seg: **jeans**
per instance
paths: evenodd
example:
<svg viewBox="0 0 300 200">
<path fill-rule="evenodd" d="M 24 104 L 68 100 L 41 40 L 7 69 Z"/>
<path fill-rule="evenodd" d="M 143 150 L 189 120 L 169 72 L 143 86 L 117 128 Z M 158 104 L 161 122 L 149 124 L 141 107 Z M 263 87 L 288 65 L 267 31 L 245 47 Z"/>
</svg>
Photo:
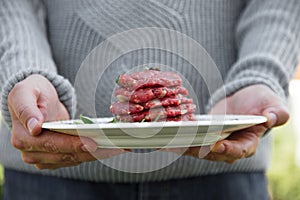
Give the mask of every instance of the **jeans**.
<svg viewBox="0 0 300 200">
<path fill-rule="evenodd" d="M 3 200 L 94 200 L 111 199 L 116 200 L 120 199 L 131 200 L 146 200 L 150 199 L 157 200 L 177 200 L 186 199 L 191 200 L 195 199 L 214 200 L 265 200 L 270 199 L 268 192 L 266 175 L 262 172 L 258 173 L 231 173 L 205 176 L 159 182 L 137 183 L 99 183 L 65 179 L 49 176 L 44 176 L 5 169 L 5 182 L 3 188 Z"/>
</svg>

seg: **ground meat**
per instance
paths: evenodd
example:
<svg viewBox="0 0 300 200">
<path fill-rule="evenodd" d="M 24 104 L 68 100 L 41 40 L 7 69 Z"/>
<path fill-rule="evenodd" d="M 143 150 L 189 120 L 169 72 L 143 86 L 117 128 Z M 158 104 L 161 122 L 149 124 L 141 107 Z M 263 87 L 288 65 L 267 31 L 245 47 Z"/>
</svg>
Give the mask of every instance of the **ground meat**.
<svg viewBox="0 0 300 200">
<path fill-rule="evenodd" d="M 140 89 L 133 91 L 131 91 L 125 88 L 118 88 L 115 90 L 115 94 L 119 101 L 129 101 L 133 103 L 143 103 L 153 99 L 156 98 L 151 88 L 146 88 Z"/>
<path fill-rule="evenodd" d="M 158 107 L 176 106 L 177 106 L 181 104 L 189 104 L 193 103 L 193 100 L 189 98 L 187 98 L 181 95 L 175 95 L 177 96 L 163 98 L 161 99 L 154 99 L 149 101 L 144 104 L 144 109 L 150 109 Z"/>
<path fill-rule="evenodd" d="M 160 99 L 161 98 L 173 96 L 179 94 L 181 94 L 187 96 L 189 91 L 185 88 L 181 86 L 177 86 L 175 87 L 169 88 L 165 87 L 145 88 L 139 89 L 132 91 L 129 90 L 125 88 L 116 88 L 115 92 L 114 92 L 116 97 L 117 97 L 120 102 L 129 101 L 133 103 L 138 103 L 138 104 L 147 102 L 154 99 L 158 98 Z"/>
<path fill-rule="evenodd" d="M 168 87 L 163 87 L 153 88 L 152 92 L 153 92 L 156 98 L 160 98 L 172 96 L 177 94 L 181 94 L 185 96 L 189 95 L 188 94 L 188 90 L 182 86 L 175 86 L 177 87 L 166 88 Z"/>
<path fill-rule="evenodd" d="M 140 112 L 144 110 L 144 107 L 138 104 L 135 104 L 127 102 L 116 102 L 111 105 L 110 108 L 111 113 L 119 115 L 123 115 L 136 113 Z"/>
<path fill-rule="evenodd" d="M 135 90 L 140 88 L 151 87 L 163 86 L 166 87 L 172 87 L 181 85 L 182 81 L 181 77 L 176 73 L 172 72 L 168 72 L 152 70 L 146 70 L 139 72 L 135 72 L 131 74 L 128 74 L 120 75 L 117 81 L 117 84 L 122 87 L 124 87 L 130 90 Z"/>
<path fill-rule="evenodd" d="M 184 115 L 173 117 L 169 117 L 165 119 L 163 119 L 157 120 L 161 122 L 165 121 L 169 122 L 170 121 L 195 121 L 196 119 L 195 115 L 193 113 L 189 113 Z"/>
<path fill-rule="evenodd" d="M 129 74 L 120 75 L 116 82 L 120 87 L 113 92 L 119 101 L 111 105 L 110 110 L 115 116 L 117 121 L 127 122 L 156 121 L 190 121 L 195 119 L 194 113 L 196 109 L 196 105 L 194 104 L 192 99 L 188 98 L 188 90 L 182 86 L 182 80 L 178 73 L 172 72 L 166 72 L 154 70 L 143 70 L 145 71 L 136 72 Z"/>
<path fill-rule="evenodd" d="M 194 104 L 181 104 L 178 106 L 170 106 L 165 108 L 166 115 L 167 117 L 171 117 L 183 115 L 187 113 L 194 113 L 196 109 L 196 105 Z M 153 110 L 155 109 L 151 109 L 151 111 Z"/>
<path fill-rule="evenodd" d="M 161 119 L 165 119 L 169 117 L 175 117 L 195 112 L 196 108 L 196 104 L 182 104 L 178 106 L 169 106 L 165 108 L 161 107 L 148 110 L 145 110 L 141 112 L 128 115 L 116 115 L 116 117 L 117 121 L 128 122 L 141 122 L 142 120 L 149 121 L 157 121 Z"/>
</svg>

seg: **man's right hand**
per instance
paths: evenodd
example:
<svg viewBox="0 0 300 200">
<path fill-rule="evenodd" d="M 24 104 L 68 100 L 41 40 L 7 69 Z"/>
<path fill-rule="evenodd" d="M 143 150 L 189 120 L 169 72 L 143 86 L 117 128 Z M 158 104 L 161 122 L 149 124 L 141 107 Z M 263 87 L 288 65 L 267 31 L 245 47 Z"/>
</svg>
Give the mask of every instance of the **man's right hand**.
<svg viewBox="0 0 300 200">
<path fill-rule="evenodd" d="M 52 84 L 44 77 L 40 75 L 31 75 L 22 81 L 16 84 L 9 94 L 8 99 L 8 105 L 12 120 L 12 133 L 11 142 L 14 147 L 20 150 L 24 162 L 35 165 L 36 168 L 41 169 L 54 169 L 63 167 L 74 166 L 84 162 L 92 161 L 98 159 L 104 159 L 123 153 L 125 150 L 117 149 L 98 149 L 96 144 L 92 139 L 84 137 L 72 136 L 44 130 L 41 127 L 43 122 L 49 121 L 69 119 L 69 115 L 64 105 L 60 102 L 56 91 Z"/>
</svg>

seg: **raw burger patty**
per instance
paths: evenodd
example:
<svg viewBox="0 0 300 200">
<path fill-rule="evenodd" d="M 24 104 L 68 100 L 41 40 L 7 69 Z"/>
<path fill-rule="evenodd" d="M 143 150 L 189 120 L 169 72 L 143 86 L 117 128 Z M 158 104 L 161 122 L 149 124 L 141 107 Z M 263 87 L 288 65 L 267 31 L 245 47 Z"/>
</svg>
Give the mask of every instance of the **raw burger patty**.
<svg viewBox="0 0 300 200">
<path fill-rule="evenodd" d="M 189 98 L 187 98 L 181 95 L 179 95 L 172 97 L 168 97 L 160 99 L 154 99 L 149 101 L 144 104 L 144 109 L 150 109 L 158 107 L 176 106 L 177 106 L 181 104 L 189 104 L 193 103 L 193 100 Z"/>
<path fill-rule="evenodd" d="M 165 87 L 147 88 L 138 89 L 138 90 L 131 91 L 125 88 L 117 88 L 115 91 L 115 95 L 118 99 L 121 102 L 125 101 L 129 101 L 133 103 L 144 103 L 157 98 L 161 98 L 173 96 L 177 94 L 181 94 L 187 96 L 189 91 L 185 88 L 181 86 L 177 86 L 175 87 L 169 88 Z"/>
<path fill-rule="evenodd" d="M 130 90 L 135 90 L 140 88 L 151 87 L 163 86 L 166 87 L 172 87 L 181 85 L 182 81 L 181 77 L 176 73 L 172 72 L 168 72 L 152 70 L 146 70 L 139 72 L 135 72 L 131 74 L 126 74 L 120 75 L 117 81 L 117 84 L 122 87 L 124 87 Z"/>
<path fill-rule="evenodd" d="M 110 107 L 110 112 L 114 114 L 123 115 L 136 113 L 140 112 L 144 110 L 144 107 L 138 104 L 135 104 L 127 102 L 115 102 L 117 103 L 113 103 Z"/>
<path fill-rule="evenodd" d="M 147 102 L 143 105 L 127 102 L 119 102 L 113 103 L 110 107 L 110 112 L 114 114 L 123 115 L 136 113 L 140 112 L 144 110 L 148 110 L 154 108 L 160 107 L 177 106 L 181 104 L 189 104 L 193 103 L 193 100 L 182 96 L 183 95 L 179 95 L 172 97 L 168 97 L 161 99 L 154 99 L 150 101 Z"/>
<path fill-rule="evenodd" d="M 161 119 L 157 120 L 160 122 L 167 121 L 169 122 L 170 121 L 195 121 L 196 119 L 194 114 L 192 113 L 188 113 L 180 116 L 173 117 L 169 117 L 165 119 Z"/>
<path fill-rule="evenodd" d="M 174 117 L 183 115 L 189 113 L 194 113 L 196 109 L 196 105 L 194 104 L 182 104 L 178 106 L 171 106 L 164 108 L 163 107 L 151 109 L 149 110 L 145 110 L 141 112 L 132 114 L 130 115 L 116 115 L 116 117 L 117 121 L 128 122 L 139 122 L 143 120 L 147 121 L 151 121 L 168 118 L 169 117 Z"/>
</svg>

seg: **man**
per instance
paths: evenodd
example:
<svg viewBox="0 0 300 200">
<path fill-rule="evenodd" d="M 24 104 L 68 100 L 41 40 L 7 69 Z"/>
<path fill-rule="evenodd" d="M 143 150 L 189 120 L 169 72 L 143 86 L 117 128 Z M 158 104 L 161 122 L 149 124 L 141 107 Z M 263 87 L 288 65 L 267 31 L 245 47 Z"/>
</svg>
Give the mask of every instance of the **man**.
<svg viewBox="0 0 300 200">
<path fill-rule="evenodd" d="M 8 126 L 2 125 L 1 144 L 1 162 L 5 168 L 4 198 L 11 199 L 25 198 L 38 199 L 56 198 L 61 199 L 117 199 L 153 198 L 169 199 L 197 198 L 212 199 L 268 199 L 267 184 L 265 173 L 270 155 L 271 134 L 264 135 L 269 128 L 285 123 L 289 117 L 283 100 L 287 95 L 288 82 L 292 76 L 297 60 L 300 29 L 299 18 L 300 6 L 297 0 L 264 0 L 180 1 L 136 1 L 132 0 L 112 1 L 61 1 L 57 0 L 33 1 L 1 0 L 0 12 L 1 60 L 2 114 Z M 229 114 L 250 114 L 265 115 L 268 119 L 267 123 L 233 134 L 227 139 L 216 143 L 204 158 L 199 158 L 199 148 L 189 148 L 182 157 L 167 167 L 147 173 L 129 173 L 115 170 L 95 160 L 91 152 L 99 158 L 108 160 L 110 164 L 130 165 L 123 150 L 98 149 L 94 141 L 41 130 L 41 124 L 45 121 L 64 119 L 85 112 L 84 105 L 78 104 L 76 113 L 73 105 L 75 97 L 73 84 L 76 80 L 76 74 L 81 64 L 92 49 L 112 35 L 132 29 L 144 27 L 157 27 L 175 30 L 192 38 L 204 47 L 216 64 L 225 84 L 226 96 L 216 87 L 211 97 L 204 82 L 192 69 L 187 62 L 167 52 L 148 49 L 129 53 L 114 62 L 100 81 L 96 96 L 96 107 L 98 116 L 105 116 L 110 102 L 111 82 L 119 72 L 116 67 L 125 71 L 140 64 L 154 62 L 175 66 L 190 82 L 201 101 L 200 108 L 201 113 L 207 105 L 210 113 L 219 113 L 225 106 Z M 153 162 L 161 163 L 182 149 L 169 149 L 170 153 L 162 152 Z M 141 166 L 143 159 L 134 161 Z M 151 38 L 151 33 L 140 37 Z M 57 169 L 40 171 L 36 169 Z"/>
</svg>

